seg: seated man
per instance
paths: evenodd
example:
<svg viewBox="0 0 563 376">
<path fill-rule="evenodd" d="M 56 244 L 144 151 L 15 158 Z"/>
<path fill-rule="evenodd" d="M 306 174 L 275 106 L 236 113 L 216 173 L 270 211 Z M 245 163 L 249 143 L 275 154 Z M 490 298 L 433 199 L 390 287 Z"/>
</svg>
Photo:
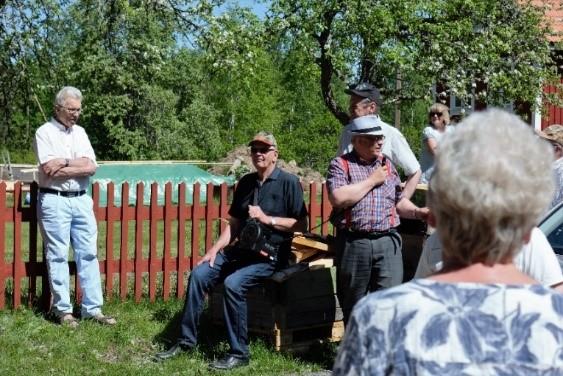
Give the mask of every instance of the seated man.
<svg viewBox="0 0 563 376">
<path fill-rule="evenodd" d="M 224 315 L 230 349 L 226 356 L 210 364 L 215 369 L 231 369 L 249 364 L 246 293 L 251 288 L 272 275 L 277 268 L 286 266 L 290 252 L 293 232 L 297 231 L 304 232 L 307 227 L 307 213 L 303 198 L 302 187 L 297 177 L 281 170 L 276 167 L 278 152 L 275 138 L 269 133 L 259 132 L 250 143 L 253 164 L 257 171 L 243 176 L 237 186 L 229 212 L 230 216 L 229 224 L 221 233 L 216 243 L 212 246 L 191 273 L 181 323 L 180 334 L 175 344 L 169 350 L 155 354 L 155 360 L 166 360 L 194 347 L 197 342 L 197 327 L 206 294 L 216 285 L 223 282 L 225 287 L 224 304 Z M 251 239 L 256 232 L 246 230 L 259 225 L 267 240 L 255 242 Z"/>
<path fill-rule="evenodd" d="M 563 292 L 563 275 L 554 252 L 542 231 L 537 227 L 532 230 L 530 241 L 521 248 L 520 252 L 517 253 L 513 261 L 517 268 L 542 284 Z M 437 232 L 434 232 L 425 242 L 418 266 L 415 274 L 415 278 L 425 278 L 442 269 L 442 246 Z"/>
</svg>

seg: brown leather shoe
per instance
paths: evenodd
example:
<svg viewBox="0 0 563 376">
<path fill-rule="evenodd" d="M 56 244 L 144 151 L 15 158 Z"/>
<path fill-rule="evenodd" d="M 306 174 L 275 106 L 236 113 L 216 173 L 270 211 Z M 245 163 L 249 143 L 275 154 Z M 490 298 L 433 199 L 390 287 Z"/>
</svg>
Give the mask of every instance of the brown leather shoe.
<svg viewBox="0 0 563 376">
<path fill-rule="evenodd" d="M 77 319 L 70 313 L 63 313 L 58 316 L 57 315 L 57 320 L 60 325 L 67 326 L 74 329 L 78 327 L 79 323 Z"/>
</svg>

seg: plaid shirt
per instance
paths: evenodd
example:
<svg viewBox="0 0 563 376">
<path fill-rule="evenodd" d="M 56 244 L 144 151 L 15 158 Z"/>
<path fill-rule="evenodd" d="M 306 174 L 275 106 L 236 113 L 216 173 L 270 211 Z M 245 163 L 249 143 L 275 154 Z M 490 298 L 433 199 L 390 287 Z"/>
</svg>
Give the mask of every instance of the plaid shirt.
<svg viewBox="0 0 563 376">
<path fill-rule="evenodd" d="M 353 231 L 370 232 L 385 231 L 398 226 L 400 222 L 395 207 L 397 203 L 402 197 L 402 193 L 399 176 L 392 163 L 387 159 L 388 175 L 383 185 L 375 187 L 351 208 L 347 208 L 342 219 L 336 224 L 340 228 L 348 228 Z M 377 159 L 370 163 L 360 160 L 356 153 L 353 151 L 340 157 L 334 158 L 329 165 L 327 180 L 328 191 L 331 192 L 345 185 L 357 183 L 366 179 L 376 169 L 381 166 L 381 161 Z"/>
</svg>

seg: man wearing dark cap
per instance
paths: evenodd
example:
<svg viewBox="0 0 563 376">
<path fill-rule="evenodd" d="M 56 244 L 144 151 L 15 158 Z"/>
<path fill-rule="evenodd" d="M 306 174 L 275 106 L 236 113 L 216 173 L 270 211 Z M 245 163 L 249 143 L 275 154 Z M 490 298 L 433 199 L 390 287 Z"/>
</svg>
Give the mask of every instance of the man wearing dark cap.
<svg viewBox="0 0 563 376">
<path fill-rule="evenodd" d="M 563 201 L 563 125 L 555 124 L 549 126 L 540 132 L 540 136 L 551 143 L 554 153 L 554 161 L 552 166 L 555 182 L 555 192 L 550 208 L 556 206 L 559 202 Z"/>
<path fill-rule="evenodd" d="M 376 117 L 382 129 L 386 139 L 383 149 L 383 154 L 387 156 L 396 166 L 400 166 L 403 170 L 407 177 L 403 191 L 403 195 L 408 198 L 412 196 L 420 179 L 421 173 L 420 164 L 412 151 L 405 138 L 398 129 L 382 121 L 379 116 L 378 112 L 382 104 L 382 99 L 379 90 L 370 83 L 362 82 L 349 88 L 345 92 L 350 95 L 350 99 L 349 112 L 351 119 L 368 115 L 372 115 Z M 337 155 L 342 155 L 352 150 L 351 139 L 349 132 L 350 124 L 347 124 L 341 134 L 338 153 Z"/>
<path fill-rule="evenodd" d="M 198 321 L 203 308 L 205 296 L 213 287 L 222 282 L 224 286 L 224 316 L 230 349 L 224 357 L 211 363 L 210 367 L 217 369 L 230 369 L 246 365 L 249 361 L 246 294 L 249 289 L 272 275 L 277 268 L 286 266 L 290 252 L 293 232 L 297 231 L 304 232 L 307 227 L 307 213 L 303 198 L 303 191 L 298 178 L 276 167 L 278 156 L 277 144 L 273 135 L 265 132 L 259 132 L 249 144 L 253 164 L 257 171 L 243 176 L 237 185 L 229 212 L 229 224 L 221 233 L 217 241 L 206 253 L 191 273 L 181 322 L 180 335 L 174 345 L 169 349 L 155 355 L 155 361 L 164 360 L 175 356 L 196 346 Z M 255 242 L 250 235 L 255 235 L 257 226 L 264 235 Z"/>
<path fill-rule="evenodd" d="M 346 324 L 355 304 L 369 292 L 402 284 L 403 270 L 401 247 L 401 238 L 396 229 L 400 222 L 399 217 L 423 219 L 428 215 L 428 208 L 419 208 L 403 195 L 400 185 L 400 180 L 392 162 L 383 155 L 384 146 L 387 141 L 380 121 L 375 116 L 364 116 L 353 119 L 348 128 L 353 150 L 332 160 L 329 167 L 327 178 L 330 203 L 341 210 L 341 215 L 332 223 L 338 228 L 335 264 L 337 268 L 337 293 Z"/>
</svg>

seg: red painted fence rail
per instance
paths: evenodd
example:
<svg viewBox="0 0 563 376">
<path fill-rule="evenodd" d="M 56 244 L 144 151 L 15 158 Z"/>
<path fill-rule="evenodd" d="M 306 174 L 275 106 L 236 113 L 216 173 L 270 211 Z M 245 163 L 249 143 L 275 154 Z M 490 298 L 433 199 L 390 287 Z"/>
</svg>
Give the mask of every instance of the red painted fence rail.
<svg viewBox="0 0 563 376">
<path fill-rule="evenodd" d="M 107 188 L 107 206 L 100 206 L 100 187 L 96 183 L 92 188 L 92 197 L 99 230 L 98 241 L 98 254 L 106 299 L 126 299 L 132 296 L 137 302 L 146 297 L 151 301 L 160 298 L 165 300 L 172 296 L 182 298 L 185 291 L 188 273 L 197 263 L 204 251 L 209 248 L 221 229 L 225 227 L 232 191 L 226 184 L 220 186 L 206 185 L 206 200 L 201 200 L 201 188 L 199 184 L 194 185 L 192 204 L 186 204 L 186 187 L 183 183 L 178 186 L 178 197 L 173 198 L 171 182 L 165 185 L 165 198 L 163 206 L 158 204 L 158 185 L 154 182 L 149 188 L 140 183 L 136 187 L 136 205 L 129 205 L 129 187 L 127 183 L 117 187 L 111 182 Z M 38 303 L 47 307 L 50 299 L 46 269 L 36 216 L 36 209 L 38 186 L 33 182 L 28 193 L 21 182 L 15 184 L 13 190 L 8 191 L 5 183 L 0 182 L 0 310 L 10 307 L 17 308 L 23 304 L 32 305 Z M 329 228 L 327 221 L 331 209 L 325 185 L 312 183 L 304 187 L 309 214 L 309 227 L 313 228 L 322 223 L 314 232 L 327 235 Z M 81 301 L 75 264 L 69 261 L 77 301 Z M 151 198 L 148 206 L 143 203 L 143 193 L 145 189 L 151 189 Z M 118 206 L 114 201 L 115 189 L 121 189 L 121 201 Z"/>
</svg>

